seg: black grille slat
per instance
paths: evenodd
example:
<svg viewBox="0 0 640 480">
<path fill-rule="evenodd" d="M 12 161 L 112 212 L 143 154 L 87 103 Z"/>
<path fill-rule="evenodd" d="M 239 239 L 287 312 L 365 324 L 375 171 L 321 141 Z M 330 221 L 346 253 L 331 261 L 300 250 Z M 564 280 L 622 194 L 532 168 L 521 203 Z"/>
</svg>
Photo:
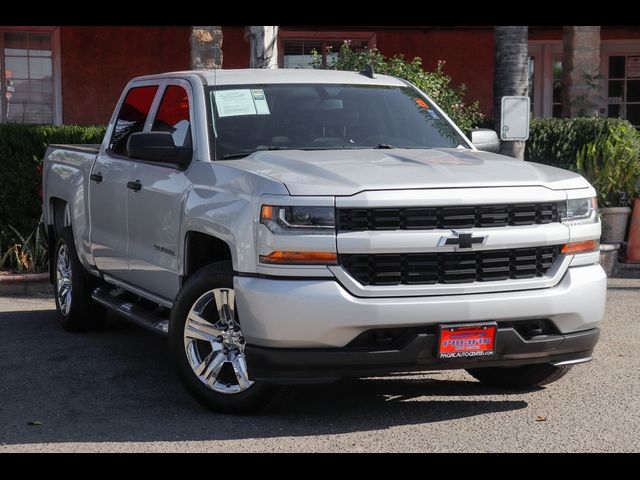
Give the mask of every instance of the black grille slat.
<svg viewBox="0 0 640 480">
<path fill-rule="evenodd" d="M 434 207 L 380 208 L 338 208 L 338 227 L 340 231 L 393 230 L 413 230 L 417 229 L 430 230 L 436 229 L 483 228 L 544 224 L 559 222 L 558 209 L 557 203 L 548 202 L 537 204 L 522 204 Z"/>
<path fill-rule="evenodd" d="M 559 246 L 546 246 L 543 247 L 463 252 L 390 254 L 344 254 L 339 256 L 340 264 L 357 280 L 364 285 L 414 285 L 443 283 L 450 284 L 517 279 L 535 278 L 545 275 L 556 259 L 559 253 Z"/>
</svg>

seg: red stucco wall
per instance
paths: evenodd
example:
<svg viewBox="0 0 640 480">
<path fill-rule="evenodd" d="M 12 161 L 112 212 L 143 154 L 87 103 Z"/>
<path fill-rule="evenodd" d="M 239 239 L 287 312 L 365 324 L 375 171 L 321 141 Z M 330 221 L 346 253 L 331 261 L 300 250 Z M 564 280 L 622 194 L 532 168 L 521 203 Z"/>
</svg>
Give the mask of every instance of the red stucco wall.
<svg viewBox="0 0 640 480">
<path fill-rule="evenodd" d="M 133 76 L 188 69 L 190 64 L 189 27 L 148 27 L 61 27 L 61 58 L 63 113 L 63 122 L 67 124 L 106 124 L 125 85 Z"/>
<path fill-rule="evenodd" d="M 238 68 L 249 68 L 250 45 L 244 38 L 245 26 L 222 26 L 223 38 L 222 48 L 223 54 L 223 68 L 227 69 Z"/>
<path fill-rule="evenodd" d="M 453 84 L 457 85 L 464 83 L 467 87 L 467 101 L 479 100 L 483 113 L 489 114 L 492 107 L 494 64 L 494 41 L 492 29 L 472 28 L 452 31 L 441 29 L 410 30 L 406 29 L 382 30 L 377 30 L 377 47 L 385 55 L 390 56 L 402 52 L 408 60 L 417 56 L 422 58 L 424 69 L 433 70 L 439 60 L 445 61 L 444 72 L 452 78 Z"/>
</svg>

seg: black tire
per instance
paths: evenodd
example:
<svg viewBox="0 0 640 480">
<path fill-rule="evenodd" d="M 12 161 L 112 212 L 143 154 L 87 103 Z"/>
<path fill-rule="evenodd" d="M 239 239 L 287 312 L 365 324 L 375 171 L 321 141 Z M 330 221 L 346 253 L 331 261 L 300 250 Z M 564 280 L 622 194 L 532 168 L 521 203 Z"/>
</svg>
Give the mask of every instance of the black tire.
<svg viewBox="0 0 640 480">
<path fill-rule="evenodd" d="M 187 343 L 192 342 L 201 345 L 197 342 L 203 342 L 203 348 L 207 348 L 207 342 L 203 340 L 193 340 L 185 339 L 185 328 L 189 313 L 207 294 L 215 289 L 233 289 L 233 272 L 231 262 L 225 261 L 205 266 L 190 277 L 183 287 L 172 310 L 169 325 L 169 338 L 171 354 L 180 380 L 189 393 L 201 404 L 207 408 L 215 411 L 233 413 L 247 413 L 260 410 L 272 404 L 283 390 L 280 386 L 255 382 L 245 389 L 234 393 L 221 393 L 213 389 L 220 385 L 214 378 L 211 386 L 198 376 L 192 367 L 187 356 Z M 206 320 L 212 326 L 220 324 L 221 320 L 215 307 L 206 313 Z M 198 354 L 198 360 L 204 364 L 204 359 Z M 211 350 L 210 355 L 217 353 Z M 250 377 L 250 366 L 247 371 Z"/>
<path fill-rule="evenodd" d="M 104 309 L 91 300 L 91 290 L 98 282 L 87 274 L 78 258 L 73 238 L 71 227 L 64 227 L 56 244 L 53 257 L 54 281 L 54 294 L 59 323 L 65 330 L 74 332 L 83 331 L 95 326 L 104 316 Z M 62 249 L 66 249 L 66 253 L 70 270 L 71 287 L 68 298 L 69 306 L 60 294 L 61 278 L 61 271 L 58 267 L 59 257 L 62 253 Z"/>
<path fill-rule="evenodd" d="M 571 370 L 572 365 L 559 366 L 555 366 L 551 364 L 534 364 L 517 367 L 492 367 L 471 369 L 467 369 L 468 373 L 481 382 L 491 386 L 520 389 L 524 389 L 538 387 L 557 381 L 565 375 Z"/>
</svg>

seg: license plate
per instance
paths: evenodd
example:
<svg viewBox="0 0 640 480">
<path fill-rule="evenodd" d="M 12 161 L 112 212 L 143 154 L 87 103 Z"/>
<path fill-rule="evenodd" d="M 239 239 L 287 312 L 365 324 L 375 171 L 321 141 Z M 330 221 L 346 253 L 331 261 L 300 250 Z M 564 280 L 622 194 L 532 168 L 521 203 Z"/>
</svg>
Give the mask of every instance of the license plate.
<svg viewBox="0 0 640 480">
<path fill-rule="evenodd" d="M 495 341 L 497 326 L 494 322 L 493 324 L 469 325 L 461 325 L 449 326 L 441 325 L 438 350 L 438 357 L 442 359 L 469 358 L 488 356 L 495 354 Z"/>
</svg>

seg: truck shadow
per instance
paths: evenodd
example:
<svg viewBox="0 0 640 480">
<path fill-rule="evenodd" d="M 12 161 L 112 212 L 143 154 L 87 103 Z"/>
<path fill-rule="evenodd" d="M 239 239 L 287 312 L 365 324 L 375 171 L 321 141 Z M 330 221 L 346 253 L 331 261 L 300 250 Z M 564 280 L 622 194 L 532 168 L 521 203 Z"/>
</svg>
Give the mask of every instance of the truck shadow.
<svg viewBox="0 0 640 480">
<path fill-rule="evenodd" d="M 507 392 L 482 386 L 471 378 L 467 381 L 445 379 L 445 374 L 436 372 L 427 376 L 401 375 L 382 378 L 344 380 L 331 385 L 296 387 L 267 411 L 250 416 L 223 415 L 207 411 L 196 403 L 183 389 L 173 371 L 167 352 L 166 341 L 131 325 L 114 321 L 97 331 L 75 334 L 63 332 L 56 322 L 54 310 L 0 313 L 0 444 L 83 442 L 135 442 L 244 439 L 320 435 L 379 430 L 404 425 L 419 425 L 527 408 L 523 392 Z"/>
</svg>

